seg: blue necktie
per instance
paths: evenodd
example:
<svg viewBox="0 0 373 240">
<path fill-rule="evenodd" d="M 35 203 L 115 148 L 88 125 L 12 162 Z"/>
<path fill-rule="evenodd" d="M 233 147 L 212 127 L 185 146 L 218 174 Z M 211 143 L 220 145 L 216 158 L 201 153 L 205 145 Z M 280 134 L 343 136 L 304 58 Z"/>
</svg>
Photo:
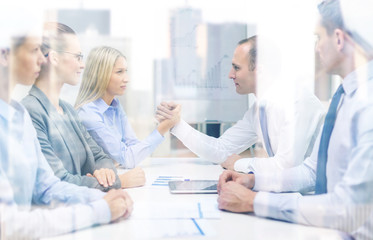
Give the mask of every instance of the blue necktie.
<svg viewBox="0 0 373 240">
<path fill-rule="evenodd" d="M 269 157 L 273 157 L 274 156 L 269 139 L 268 131 L 267 127 L 267 119 L 266 112 L 264 106 L 260 106 L 259 109 L 259 115 L 261 128 L 263 136 L 264 143 Z"/>
<path fill-rule="evenodd" d="M 329 109 L 325 118 L 324 124 L 321 137 L 319 149 L 318 153 L 318 157 L 316 175 L 316 179 L 315 194 L 322 194 L 327 192 L 327 180 L 326 173 L 327 155 L 330 138 L 331 134 L 333 130 L 336 118 L 337 113 L 337 109 L 341 96 L 344 92 L 343 88 L 341 84 L 334 95 L 331 102 Z"/>
</svg>

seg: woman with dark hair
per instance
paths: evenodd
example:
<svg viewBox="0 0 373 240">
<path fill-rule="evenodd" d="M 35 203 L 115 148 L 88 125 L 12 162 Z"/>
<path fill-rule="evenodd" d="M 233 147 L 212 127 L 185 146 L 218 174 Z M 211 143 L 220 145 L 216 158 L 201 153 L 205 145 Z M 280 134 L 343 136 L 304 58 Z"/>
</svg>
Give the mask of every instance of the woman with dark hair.
<svg viewBox="0 0 373 240">
<path fill-rule="evenodd" d="M 47 62 L 42 67 L 40 74 L 28 95 L 22 101 L 30 114 L 37 132 L 39 141 L 43 152 L 50 165 L 54 171 L 56 176 L 65 181 L 79 185 L 95 188 L 106 191 L 112 188 L 132 187 L 144 185 L 145 179 L 143 170 L 138 168 L 118 176 L 113 161 L 92 138 L 81 123 L 77 115 L 72 106 L 64 101 L 59 99 L 60 92 L 64 84 L 76 85 L 84 68 L 83 57 L 78 39 L 74 31 L 66 25 L 59 23 L 47 23 L 44 28 L 44 36 L 42 50 Z"/>
<path fill-rule="evenodd" d="M 39 14 L 29 9 L 2 7 L 0 9 L 0 22 L 19 23 L 15 25 L 11 25 L 11 29 L 4 29 L 4 25 L 0 26 L 1 33 L 0 38 L 0 233 L 1 239 L 38 239 L 44 237 L 50 237 L 95 225 L 108 223 L 122 217 L 128 217 L 132 210 L 132 201 L 128 194 L 121 190 L 113 190 L 106 194 L 96 189 L 91 189 L 60 181 L 54 174 L 41 151 L 32 122 L 25 108 L 19 103 L 10 99 L 11 94 L 17 84 L 26 85 L 31 85 L 39 75 L 41 67 L 45 62 L 45 58 L 40 49 L 42 40 L 38 30 L 43 25 L 34 19 Z M 36 32 L 32 31 L 32 27 L 36 27 Z M 52 207 L 58 202 L 59 207 Z M 12 41 L 8 40 L 12 35 Z M 18 35 L 13 35 L 14 31 Z"/>
</svg>

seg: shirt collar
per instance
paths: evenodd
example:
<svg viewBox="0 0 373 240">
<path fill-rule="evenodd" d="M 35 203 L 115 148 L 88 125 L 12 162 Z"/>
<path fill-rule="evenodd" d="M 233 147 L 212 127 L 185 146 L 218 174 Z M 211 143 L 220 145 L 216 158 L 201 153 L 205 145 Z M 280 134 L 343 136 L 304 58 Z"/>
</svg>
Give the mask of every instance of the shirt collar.
<svg viewBox="0 0 373 240">
<path fill-rule="evenodd" d="M 0 100 L 0 116 L 5 119 L 7 120 L 11 118 L 11 114 L 12 115 L 14 114 L 14 110 L 8 103 L 1 99 Z"/>
<path fill-rule="evenodd" d="M 19 103 L 13 100 L 11 100 L 10 104 L 9 104 L 1 99 L 0 100 L 0 116 L 8 121 L 12 121 L 16 114 L 18 112 L 22 113 L 23 111 L 23 109 Z"/>
<path fill-rule="evenodd" d="M 373 60 L 366 64 L 362 66 L 361 66 L 354 71 L 347 75 L 344 79 L 342 84 L 346 95 L 349 95 L 355 92 L 360 85 L 365 84 L 367 80 L 369 80 L 373 78 Z"/>
<path fill-rule="evenodd" d="M 109 108 L 113 108 L 116 109 L 119 105 L 119 103 L 118 99 L 114 98 L 110 106 L 108 105 L 107 104 L 102 98 L 98 98 L 100 99 L 95 100 L 94 103 L 98 108 L 98 110 L 102 113 L 103 113 L 109 109 Z"/>
</svg>

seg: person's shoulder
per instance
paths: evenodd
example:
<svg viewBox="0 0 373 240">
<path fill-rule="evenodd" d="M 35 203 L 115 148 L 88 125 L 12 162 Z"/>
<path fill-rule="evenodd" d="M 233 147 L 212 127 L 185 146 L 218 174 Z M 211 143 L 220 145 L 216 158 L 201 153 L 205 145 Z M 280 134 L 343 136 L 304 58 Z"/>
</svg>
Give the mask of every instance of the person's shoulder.
<svg viewBox="0 0 373 240">
<path fill-rule="evenodd" d="M 312 89 L 309 85 L 302 82 L 293 82 L 295 83 L 277 84 L 270 89 L 263 98 L 268 106 L 271 106 L 272 109 L 279 109 L 282 111 L 288 109 L 292 105 L 296 106 L 299 105 L 314 105 L 321 108 L 322 105 L 318 98 L 314 94 Z"/>
<path fill-rule="evenodd" d="M 84 105 L 77 109 L 78 114 L 80 115 L 85 114 L 83 115 L 88 115 L 93 117 L 97 116 L 101 116 L 102 115 L 102 111 L 100 107 L 94 101 L 84 104 Z"/>
<path fill-rule="evenodd" d="M 248 104 L 248 108 L 244 114 L 242 119 L 240 120 L 251 121 L 256 118 L 255 117 L 257 112 L 258 105 L 258 101 L 257 97 L 253 94 L 249 94 L 248 98 L 249 98 Z"/>
<path fill-rule="evenodd" d="M 22 112 L 27 112 L 27 110 L 25 106 L 22 102 L 23 101 L 19 102 L 15 100 L 11 100 L 10 105 L 12 107 L 18 112 L 24 113 Z"/>
<path fill-rule="evenodd" d="M 45 95 L 37 86 L 33 85 L 29 91 L 27 96 L 26 96 L 21 100 L 21 104 L 24 105 L 29 111 L 29 108 L 36 108 L 44 106 L 44 105 L 48 105 L 48 101 L 49 101 Z"/>
<path fill-rule="evenodd" d="M 371 94 L 373 91 L 373 79 L 370 79 L 359 86 L 355 93 L 354 92 L 352 96 L 353 100 L 352 100 L 356 106 L 355 109 L 356 110 L 368 107 L 373 107 L 373 94 Z"/>
<path fill-rule="evenodd" d="M 32 121 L 34 120 L 38 120 L 38 121 L 43 118 L 43 113 L 42 115 L 40 111 L 32 111 L 28 110 L 26 106 L 21 102 L 19 102 L 12 100 L 11 105 L 15 108 L 17 112 L 21 113 L 23 116 L 23 120 L 24 128 L 27 129 L 31 127 L 33 129 Z M 33 99 L 35 99 L 34 97 Z"/>
<path fill-rule="evenodd" d="M 118 98 L 114 98 L 113 102 L 114 101 L 115 101 L 116 107 L 120 114 L 124 115 L 125 117 L 126 115 L 126 114 L 125 110 L 122 105 L 119 99 Z"/>
<path fill-rule="evenodd" d="M 39 119 L 39 120 L 44 118 L 47 115 L 45 107 L 44 107 L 38 98 L 34 96 L 29 94 L 20 101 L 20 105 L 26 110 L 27 110 L 28 115 L 34 120 Z"/>
<path fill-rule="evenodd" d="M 34 96 L 29 94 L 23 98 L 20 102 L 27 110 L 36 108 L 41 105 L 41 104 L 37 98 Z"/>
<path fill-rule="evenodd" d="M 97 122 L 103 122 L 103 115 L 101 110 L 94 102 L 90 102 L 86 104 L 77 109 L 77 112 L 80 119 L 83 123 L 87 127 L 91 126 Z"/>
</svg>

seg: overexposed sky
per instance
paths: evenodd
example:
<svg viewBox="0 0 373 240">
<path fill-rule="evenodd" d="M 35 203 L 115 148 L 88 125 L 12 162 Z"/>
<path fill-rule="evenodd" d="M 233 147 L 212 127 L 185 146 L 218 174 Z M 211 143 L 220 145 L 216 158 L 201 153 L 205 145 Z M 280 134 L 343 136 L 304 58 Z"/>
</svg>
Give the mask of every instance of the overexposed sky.
<svg viewBox="0 0 373 240">
<path fill-rule="evenodd" d="M 47 9 L 111 9 L 111 36 L 116 37 L 123 37 L 131 39 L 131 59 L 128 59 L 131 67 L 131 88 L 135 90 L 153 91 L 153 65 L 154 59 L 165 58 L 169 57 L 169 24 L 170 10 L 175 8 L 188 6 L 201 9 L 204 22 L 212 22 L 216 23 L 227 22 L 259 23 L 258 28 L 261 33 L 266 35 L 275 41 L 279 41 L 286 51 L 297 51 L 290 54 L 285 55 L 283 60 L 292 64 L 302 63 L 303 66 L 293 66 L 300 70 L 306 64 L 313 62 L 309 57 L 312 53 L 312 35 L 312 29 L 317 0 L 308 1 L 290 0 L 281 1 L 277 0 L 201 0 L 107 0 L 35 0 L 30 3 L 36 9 L 42 8 Z M 300 61 L 294 58 L 302 58 L 302 53 L 294 44 L 305 47 L 306 57 Z M 310 72 L 312 68 L 307 68 L 306 73 Z"/>
<path fill-rule="evenodd" d="M 170 10 L 176 8 L 188 6 L 196 8 L 202 9 L 202 16 L 204 21 L 217 23 L 224 22 L 237 22 L 252 23 L 256 21 L 258 12 L 256 1 L 250 0 L 231 0 L 227 1 L 199 0 L 191 0 L 187 1 L 183 0 L 138 0 L 134 1 L 104 0 L 66 0 L 62 1 L 58 0 L 51 0 L 42 5 L 47 9 L 111 9 L 111 35 L 114 37 L 124 37 L 132 39 L 131 59 L 127 59 L 131 62 L 132 69 L 130 69 L 132 78 L 131 88 L 135 90 L 151 90 L 153 87 L 153 59 L 166 58 L 170 55 L 169 44 L 169 24 Z"/>
</svg>

